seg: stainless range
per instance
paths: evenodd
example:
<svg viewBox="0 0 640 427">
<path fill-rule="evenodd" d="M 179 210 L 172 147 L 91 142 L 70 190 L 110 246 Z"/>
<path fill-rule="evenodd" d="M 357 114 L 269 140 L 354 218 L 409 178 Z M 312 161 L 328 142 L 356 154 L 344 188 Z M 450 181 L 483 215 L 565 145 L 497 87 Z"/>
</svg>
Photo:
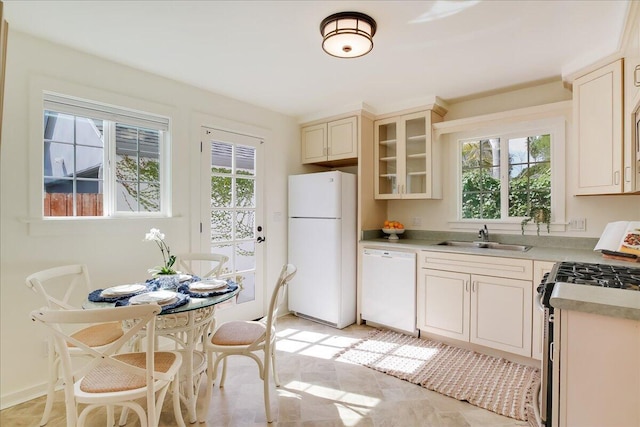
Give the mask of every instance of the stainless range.
<svg viewBox="0 0 640 427">
<path fill-rule="evenodd" d="M 609 288 L 636 291 L 640 291 L 640 266 L 626 265 L 616 265 L 574 262 L 560 262 L 555 264 L 551 272 L 547 274 L 537 288 L 541 308 L 544 309 L 544 337 L 541 396 L 541 417 L 543 425 L 551 427 L 552 413 L 552 384 L 554 333 L 554 309 L 550 304 L 551 294 L 556 283 L 566 283 L 589 286 L 597 286 Z"/>
</svg>

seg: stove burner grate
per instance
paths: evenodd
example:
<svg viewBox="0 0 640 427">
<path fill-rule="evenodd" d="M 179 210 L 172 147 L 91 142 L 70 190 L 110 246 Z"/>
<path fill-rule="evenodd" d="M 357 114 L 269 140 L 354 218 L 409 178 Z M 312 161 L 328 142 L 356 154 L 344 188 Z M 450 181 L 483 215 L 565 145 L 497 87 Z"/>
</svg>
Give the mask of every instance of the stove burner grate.
<svg viewBox="0 0 640 427">
<path fill-rule="evenodd" d="M 605 264 L 563 262 L 558 266 L 554 282 L 562 282 L 623 289 L 640 291 L 640 268 Z"/>
</svg>

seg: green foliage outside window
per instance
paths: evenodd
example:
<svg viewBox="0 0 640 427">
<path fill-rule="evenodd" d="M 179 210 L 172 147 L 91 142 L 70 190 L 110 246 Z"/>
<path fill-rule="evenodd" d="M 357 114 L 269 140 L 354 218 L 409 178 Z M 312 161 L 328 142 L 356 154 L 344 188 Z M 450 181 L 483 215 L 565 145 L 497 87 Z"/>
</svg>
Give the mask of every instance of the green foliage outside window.
<svg viewBox="0 0 640 427">
<path fill-rule="evenodd" d="M 233 191 L 232 178 L 229 174 L 229 168 L 211 167 L 211 220 L 212 240 L 218 242 L 232 241 L 232 231 L 235 225 L 232 216 Z M 254 232 L 255 183 L 252 172 L 237 170 L 236 175 L 246 175 L 252 179 L 236 178 L 235 191 L 236 197 L 235 206 L 239 208 L 252 208 L 246 210 L 236 209 L 235 229 L 237 238 L 253 238 Z M 247 251 L 238 246 L 236 249 L 239 255 L 248 256 L 253 256 L 254 251 Z"/>
<path fill-rule="evenodd" d="M 543 210 L 550 213 L 551 201 L 551 192 L 550 135 L 529 136 L 525 139 L 504 141 L 503 149 L 512 149 L 507 144 L 511 142 L 519 142 L 526 147 L 526 151 L 509 151 L 509 172 L 508 184 L 502 182 L 499 171 L 500 167 L 500 139 L 486 139 L 462 143 L 462 206 L 461 213 L 463 219 L 501 219 L 501 203 L 508 202 L 508 217 L 531 217 L 532 211 Z M 508 200 L 501 200 L 501 185 L 509 185 Z"/>
<path fill-rule="evenodd" d="M 493 178 L 487 169 L 472 169 L 462 173 L 462 179 L 463 194 L 462 203 L 462 218 L 468 219 L 472 218 L 493 219 L 500 219 L 500 179 Z"/>
<path fill-rule="evenodd" d="M 130 156 L 125 154 L 118 160 L 116 170 L 116 180 L 130 197 L 123 198 L 130 211 L 142 211 L 155 212 L 159 211 L 160 198 L 159 163 L 157 159 L 145 158 L 139 158 L 136 156 Z M 131 205 L 131 200 L 137 200 L 138 207 Z"/>
</svg>

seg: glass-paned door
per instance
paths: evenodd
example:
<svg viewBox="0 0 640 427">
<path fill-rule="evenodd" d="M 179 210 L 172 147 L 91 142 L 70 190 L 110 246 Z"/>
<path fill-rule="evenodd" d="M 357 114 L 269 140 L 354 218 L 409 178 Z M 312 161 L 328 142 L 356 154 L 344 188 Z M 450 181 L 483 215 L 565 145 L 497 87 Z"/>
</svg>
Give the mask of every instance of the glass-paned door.
<svg viewBox="0 0 640 427">
<path fill-rule="evenodd" d="M 262 141 L 254 137 L 203 127 L 202 134 L 203 173 L 202 178 L 203 187 L 201 209 L 202 221 L 201 250 L 227 255 L 230 261 L 224 267 L 221 277 L 230 278 L 243 287 L 237 299 L 237 306 L 224 312 L 226 321 L 230 311 L 234 319 L 255 319 L 264 315 L 264 304 L 265 287 L 263 276 L 263 259 L 264 237 L 262 221 L 262 169 L 261 165 Z"/>
<path fill-rule="evenodd" d="M 376 122 L 376 127 L 375 129 L 377 145 L 377 193 L 380 195 L 394 195 L 399 193 L 398 171 L 398 154 L 397 123 L 393 120 Z"/>
<path fill-rule="evenodd" d="M 426 161 L 427 155 L 426 134 L 427 130 L 425 117 L 422 113 L 415 117 L 407 119 L 405 123 L 405 172 L 406 172 L 404 193 L 409 194 L 427 194 L 427 174 Z"/>
</svg>

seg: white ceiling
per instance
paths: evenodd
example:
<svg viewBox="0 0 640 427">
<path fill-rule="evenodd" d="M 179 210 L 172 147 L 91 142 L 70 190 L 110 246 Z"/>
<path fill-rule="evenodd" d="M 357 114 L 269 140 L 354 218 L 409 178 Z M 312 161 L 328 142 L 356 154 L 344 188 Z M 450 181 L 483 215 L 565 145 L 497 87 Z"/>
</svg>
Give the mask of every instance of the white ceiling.
<svg viewBox="0 0 640 427">
<path fill-rule="evenodd" d="M 620 0 L 550 1 L 451 1 L 46 1 L 4 0 L 4 12 L 11 29 L 22 31 L 121 63 L 302 119 L 323 113 L 344 111 L 366 104 L 374 114 L 422 105 L 435 96 L 447 100 L 566 75 L 618 51 L 629 2 Z M 366 13 L 378 22 L 372 53 L 358 59 L 336 59 L 322 52 L 319 24 L 329 14 L 350 10 Z"/>
</svg>

